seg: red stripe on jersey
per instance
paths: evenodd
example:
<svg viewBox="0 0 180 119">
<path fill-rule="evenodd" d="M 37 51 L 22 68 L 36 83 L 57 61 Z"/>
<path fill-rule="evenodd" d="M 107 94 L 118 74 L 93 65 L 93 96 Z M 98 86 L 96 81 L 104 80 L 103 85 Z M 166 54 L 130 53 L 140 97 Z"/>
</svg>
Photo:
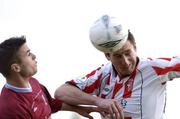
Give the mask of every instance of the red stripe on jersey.
<svg viewBox="0 0 180 119">
<path fill-rule="evenodd" d="M 172 58 L 157 58 L 160 59 L 170 61 L 171 61 Z M 154 60 L 152 58 L 148 58 L 150 60 Z"/>
<path fill-rule="evenodd" d="M 123 96 L 123 98 L 127 98 L 131 97 L 133 86 L 134 81 L 136 74 L 136 67 L 129 79 L 126 81 L 125 86 L 125 90 Z"/>
<path fill-rule="evenodd" d="M 93 70 L 93 71 L 85 76 L 88 78 L 92 76 L 96 73 L 96 70 Z M 85 78 L 85 77 L 84 76 L 84 78 Z"/>
<path fill-rule="evenodd" d="M 170 61 L 171 61 L 172 58 L 157 58 L 160 59 Z"/>
<path fill-rule="evenodd" d="M 86 75 L 87 79 L 88 78 L 92 76 L 96 73 L 96 71 L 100 70 L 101 67 L 97 68 L 97 69 L 92 71 L 91 73 Z"/>
<path fill-rule="evenodd" d="M 154 71 L 155 70 L 158 75 L 162 75 L 167 73 L 171 71 L 178 71 L 179 73 L 180 69 L 180 64 L 176 64 L 175 66 L 162 68 L 158 67 L 153 67 Z"/>
<path fill-rule="evenodd" d="M 103 74 L 100 74 L 95 82 L 88 86 L 87 85 L 83 91 L 88 92 L 86 93 L 91 93 L 96 89 L 99 87 L 101 81 L 102 75 Z"/>
<path fill-rule="evenodd" d="M 101 94 L 101 98 L 104 98 L 105 100 L 106 95 L 105 94 Z"/>
<path fill-rule="evenodd" d="M 110 73 L 107 78 L 106 84 L 109 85 L 110 85 L 110 75 L 111 77 Z"/>
<path fill-rule="evenodd" d="M 132 119 L 132 117 L 124 117 L 124 119 Z"/>
<path fill-rule="evenodd" d="M 117 92 L 122 88 L 123 84 L 123 82 L 121 83 L 120 84 L 117 80 L 114 88 L 112 99 L 113 98 L 114 98 Z"/>
</svg>

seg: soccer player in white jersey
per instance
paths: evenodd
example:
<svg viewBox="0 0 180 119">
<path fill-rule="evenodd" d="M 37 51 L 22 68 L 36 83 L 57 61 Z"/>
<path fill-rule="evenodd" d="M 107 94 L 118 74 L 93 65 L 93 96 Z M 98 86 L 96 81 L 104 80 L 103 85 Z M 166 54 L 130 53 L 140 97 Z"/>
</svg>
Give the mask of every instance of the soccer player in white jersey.
<svg viewBox="0 0 180 119">
<path fill-rule="evenodd" d="M 83 77 L 74 78 L 58 88 L 55 93 L 55 97 L 64 101 L 67 103 L 74 105 L 84 104 L 85 105 L 94 105 L 100 108 L 105 115 L 101 119 L 163 119 L 164 112 L 166 100 L 166 82 L 172 79 L 180 77 L 180 57 L 167 58 L 147 59 L 143 59 L 138 57 L 136 51 L 136 45 L 135 40 L 131 32 L 128 29 L 126 34 L 121 33 L 121 29 L 118 29 L 118 34 L 111 34 L 111 32 L 107 35 L 114 37 L 110 35 L 126 35 L 129 37 L 122 39 L 115 39 L 120 41 L 117 45 L 120 44 L 116 50 L 112 50 L 114 46 L 108 50 L 106 50 L 99 48 L 104 53 L 106 57 L 109 61 L 109 63 L 103 65 L 94 70 Z M 117 29 L 121 24 L 114 26 L 113 19 L 112 17 L 106 16 L 108 20 L 105 25 L 109 27 Z M 90 38 L 92 38 L 96 35 L 100 34 L 99 39 L 103 37 L 102 32 L 109 31 L 99 28 L 94 34 L 91 27 Z M 96 28 L 98 25 L 102 25 L 99 21 L 103 21 L 103 15 L 96 23 Z M 113 38 L 119 38 L 119 36 Z"/>
</svg>

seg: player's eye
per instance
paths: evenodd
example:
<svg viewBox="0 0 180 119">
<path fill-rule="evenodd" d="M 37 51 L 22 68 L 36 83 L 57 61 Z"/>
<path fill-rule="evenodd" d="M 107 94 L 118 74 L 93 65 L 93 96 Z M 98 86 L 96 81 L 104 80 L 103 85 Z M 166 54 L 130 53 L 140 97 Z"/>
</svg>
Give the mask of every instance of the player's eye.
<svg viewBox="0 0 180 119">
<path fill-rule="evenodd" d="M 30 52 L 29 51 L 27 55 L 30 56 L 33 54 Z"/>
</svg>

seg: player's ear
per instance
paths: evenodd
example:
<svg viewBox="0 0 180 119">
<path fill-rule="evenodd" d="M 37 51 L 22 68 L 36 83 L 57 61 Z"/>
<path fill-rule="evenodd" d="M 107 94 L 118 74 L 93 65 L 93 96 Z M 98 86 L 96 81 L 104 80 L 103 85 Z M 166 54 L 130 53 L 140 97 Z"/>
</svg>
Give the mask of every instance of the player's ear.
<svg viewBox="0 0 180 119">
<path fill-rule="evenodd" d="M 11 65 L 11 70 L 15 72 L 20 72 L 20 68 L 19 64 L 15 63 Z"/>
<path fill-rule="evenodd" d="M 106 60 L 110 60 L 110 53 L 104 53 L 106 58 L 108 59 Z"/>
</svg>

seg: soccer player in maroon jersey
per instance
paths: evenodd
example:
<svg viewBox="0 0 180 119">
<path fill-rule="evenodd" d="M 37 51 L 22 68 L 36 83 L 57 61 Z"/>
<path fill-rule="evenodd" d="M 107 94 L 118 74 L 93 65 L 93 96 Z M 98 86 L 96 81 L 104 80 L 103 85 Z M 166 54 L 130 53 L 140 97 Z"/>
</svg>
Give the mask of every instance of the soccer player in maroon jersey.
<svg viewBox="0 0 180 119">
<path fill-rule="evenodd" d="M 13 37 L 6 40 L 0 44 L 0 71 L 2 74 L 6 79 L 6 83 L 3 88 L 1 92 L 0 99 L 0 119 L 49 119 L 51 118 L 51 114 L 61 110 L 75 111 L 83 116 L 87 117 L 92 119 L 92 117 L 88 114 L 93 111 L 98 111 L 97 108 L 91 107 L 84 107 L 67 105 L 60 100 L 54 99 L 51 97 L 46 87 L 39 83 L 36 79 L 32 77 L 37 71 L 37 65 L 36 56 L 32 53 L 31 52 L 26 42 L 26 38 L 22 36 L 23 37 Z"/>
</svg>

